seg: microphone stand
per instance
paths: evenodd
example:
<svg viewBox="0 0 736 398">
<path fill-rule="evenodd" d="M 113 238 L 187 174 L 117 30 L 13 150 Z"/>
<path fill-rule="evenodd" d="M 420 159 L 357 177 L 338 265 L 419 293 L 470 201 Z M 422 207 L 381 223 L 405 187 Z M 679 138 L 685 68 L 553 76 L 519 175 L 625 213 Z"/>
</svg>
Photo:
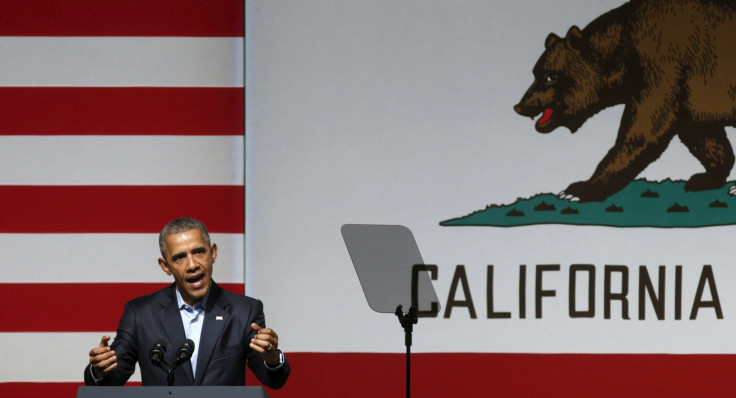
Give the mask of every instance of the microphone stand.
<svg viewBox="0 0 736 398">
<path fill-rule="evenodd" d="M 167 382 L 168 386 L 173 386 L 174 384 L 174 380 L 173 367 L 171 367 L 166 370 L 167 372 Z"/>
<path fill-rule="evenodd" d="M 161 357 L 151 357 L 152 363 L 163 370 L 167 373 L 167 380 L 168 386 L 173 386 L 175 378 L 174 375 L 174 370 L 182 364 L 190 359 L 192 354 L 190 351 L 186 350 L 183 347 L 178 350 L 177 354 L 177 358 L 171 365 L 165 360 Z M 193 350 L 193 342 L 192 344 L 192 352 Z"/>
<path fill-rule="evenodd" d="M 187 361 L 190 358 L 183 358 L 179 357 L 174 363 L 170 365 L 163 359 L 159 361 L 154 362 L 154 364 L 163 370 L 167 373 L 167 380 L 168 386 L 173 386 L 174 381 L 175 379 L 174 374 L 174 370 L 183 363 Z"/>
<path fill-rule="evenodd" d="M 398 305 L 396 309 L 395 314 L 398 318 L 401 325 L 404 329 L 405 335 L 406 357 L 406 397 L 410 398 L 410 384 L 411 362 L 411 351 L 412 339 L 413 325 L 418 323 L 417 310 L 415 306 L 410 306 L 408 313 L 404 314 L 402 310 L 402 305 Z"/>
<path fill-rule="evenodd" d="M 168 386 L 173 386 L 174 380 L 173 369 L 167 361 L 162 358 L 158 359 L 151 358 L 151 362 L 158 367 L 167 373 L 167 378 Z"/>
<path fill-rule="evenodd" d="M 184 358 L 180 357 L 166 370 L 167 372 L 167 381 L 169 386 L 173 386 L 174 380 L 174 370 L 183 363 L 187 361 L 190 358 Z"/>
</svg>

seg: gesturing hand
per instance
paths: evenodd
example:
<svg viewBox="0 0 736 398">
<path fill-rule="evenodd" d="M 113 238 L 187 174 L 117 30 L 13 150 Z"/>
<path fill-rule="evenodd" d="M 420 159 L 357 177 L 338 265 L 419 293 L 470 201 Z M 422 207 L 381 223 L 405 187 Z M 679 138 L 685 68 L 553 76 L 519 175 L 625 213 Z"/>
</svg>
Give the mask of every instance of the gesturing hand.
<svg viewBox="0 0 736 398">
<path fill-rule="evenodd" d="M 103 378 L 106 373 L 114 369 L 117 365 L 117 358 L 114 351 L 107 345 L 111 337 L 109 336 L 103 336 L 98 347 L 89 351 L 90 360 L 95 378 L 99 379 Z"/>
<path fill-rule="evenodd" d="M 278 335 L 273 329 L 267 328 L 261 328 L 257 323 L 252 323 L 251 327 L 256 333 L 256 334 L 250 343 L 250 347 L 260 353 L 268 365 L 275 366 L 280 363 L 280 356 L 278 350 Z"/>
</svg>

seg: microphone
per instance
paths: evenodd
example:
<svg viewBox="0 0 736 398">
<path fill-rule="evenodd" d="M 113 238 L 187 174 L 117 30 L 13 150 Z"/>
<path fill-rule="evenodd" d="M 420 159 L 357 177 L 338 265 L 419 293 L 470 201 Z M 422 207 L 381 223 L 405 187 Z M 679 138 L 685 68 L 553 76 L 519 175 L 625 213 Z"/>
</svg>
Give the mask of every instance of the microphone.
<svg viewBox="0 0 736 398">
<path fill-rule="evenodd" d="M 173 386 L 175 380 L 174 371 L 178 366 L 190 359 L 194 351 L 195 345 L 191 339 L 186 339 L 178 349 L 176 355 L 176 360 L 171 364 L 170 364 L 164 360 L 164 354 L 167 348 L 165 340 L 157 340 L 149 352 L 149 357 L 152 363 L 163 370 L 167 373 L 167 381 L 169 386 Z"/>
<path fill-rule="evenodd" d="M 155 342 L 153 347 L 149 350 L 149 357 L 152 363 L 157 366 L 161 366 L 167 346 L 165 340 L 160 339 Z"/>
<path fill-rule="evenodd" d="M 186 339 L 182 344 L 177 351 L 177 362 L 184 362 L 190 359 L 194 351 L 195 346 L 194 342 L 190 339 Z"/>
</svg>

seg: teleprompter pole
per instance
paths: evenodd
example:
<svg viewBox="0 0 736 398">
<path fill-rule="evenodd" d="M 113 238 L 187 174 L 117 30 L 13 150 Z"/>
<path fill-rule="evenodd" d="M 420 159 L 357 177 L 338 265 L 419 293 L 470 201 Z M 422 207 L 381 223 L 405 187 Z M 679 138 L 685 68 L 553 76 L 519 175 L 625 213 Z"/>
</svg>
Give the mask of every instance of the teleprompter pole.
<svg viewBox="0 0 736 398">
<path fill-rule="evenodd" d="M 410 306 L 408 313 L 404 314 L 402 310 L 402 305 L 398 305 L 395 313 L 398 318 L 401 325 L 404 329 L 405 335 L 406 357 L 406 397 L 410 398 L 410 394 L 411 388 L 410 389 L 411 371 L 411 351 L 412 339 L 413 325 L 418 323 L 417 310 L 415 306 Z"/>
</svg>

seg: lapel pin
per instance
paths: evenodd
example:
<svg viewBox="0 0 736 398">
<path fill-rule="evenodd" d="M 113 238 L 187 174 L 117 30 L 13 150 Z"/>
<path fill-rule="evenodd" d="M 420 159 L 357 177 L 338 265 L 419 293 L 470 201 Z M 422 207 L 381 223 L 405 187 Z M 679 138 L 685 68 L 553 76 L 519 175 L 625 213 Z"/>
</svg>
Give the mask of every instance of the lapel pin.
<svg viewBox="0 0 736 398">
<path fill-rule="evenodd" d="M 223 317 L 221 315 L 217 315 L 216 318 L 216 320 L 223 320 Z"/>
</svg>

